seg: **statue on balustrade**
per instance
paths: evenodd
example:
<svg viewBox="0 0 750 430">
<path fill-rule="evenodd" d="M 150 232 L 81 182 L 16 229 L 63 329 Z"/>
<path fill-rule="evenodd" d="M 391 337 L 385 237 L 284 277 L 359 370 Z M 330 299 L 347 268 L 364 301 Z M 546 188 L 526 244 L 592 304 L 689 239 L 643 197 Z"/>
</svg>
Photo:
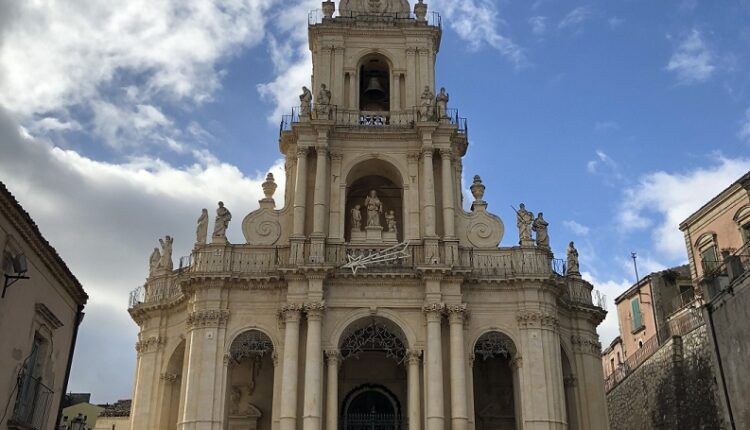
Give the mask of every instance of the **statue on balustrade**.
<svg viewBox="0 0 750 430">
<path fill-rule="evenodd" d="M 351 225 L 352 230 L 360 231 L 361 229 L 361 222 L 362 218 L 361 213 L 361 209 L 360 205 L 355 205 L 351 210 Z"/>
<path fill-rule="evenodd" d="M 548 232 L 548 228 L 549 224 L 543 217 L 543 213 L 540 212 L 537 217 L 534 221 L 532 226 L 532 230 L 536 233 L 536 243 L 538 247 L 546 248 L 550 248 L 550 242 Z"/>
<path fill-rule="evenodd" d="M 521 203 L 518 211 L 517 212 L 517 226 L 519 230 L 519 238 L 522 245 L 526 242 L 532 241 L 532 225 L 534 221 L 534 215 L 526 209 L 525 204 Z"/>
<path fill-rule="evenodd" d="M 331 98 L 331 91 L 327 89 L 326 85 L 322 84 L 316 100 L 317 104 L 316 108 L 317 110 L 318 119 L 330 119 L 331 105 L 330 106 Z"/>
<path fill-rule="evenodd" d="M 391 210 L 387 212 L 385 216 L 386 224 L 388 228 L 388 232 L 395 233 L 397 233 L 397 226 L 396 222 L 395 211 Z"/>
<path fill-rule="evenodd" d="M 303 93 L 299 96 L 300 102 L 300 118 L 309 118 L 311 113 L 311 107 L 313 96 L 310 90 L 305 86 L 302 87 Z"/>
<path fill-rule="evenodd" d="M 205 245 L 207 240 L 208 231 L 209 217 L 208 210 L 204 208 L 197 222 L 196 235 L 196 245 Z"/>
<path fill-rule="evenodd" d="M 573 240 L 569 244 L 567 251 L 567 274 L 580 274 L 579 254 L 575 246 Z"/>
<path fill-rule="evenodd" d="M 380 219 L 380 214 L 383 213 L 383 206 L 381 201 L 377 196 L 377 192 L 373 189 L 369 194 L 365 201 L 365 205 L 367 210 L 367 227 L 374 226 L 378 227 L 381 226 Z"/>
<path fill-rule="evenodd" d="M 150 270 L 149 269 L 150 276 L 154 276 L 159 270 L 159 265 L 161 261 L 161 254 L 158 248 L 154 248 L 149 260 Z"/>
<path fill-rule="evenodd" d="M 425 88 L 421 96 L 422 102 L 420 109 L 420 121 L 428 121 L 433 118 L 435 97 L 433 92 L 430 90 L 429 86 L 425 86 Z"/>
<path fill-rule="evenodd" d="M 437 106 L 437 113 L 439 119 L 448 118 L 448 110 L 449 94 L 446 93 L 446 89 L 443 87 L 440 92 L 436 98 Z"/>
<path fill-rule="evenodd" d="M 213 236 L 214 240 L 225 241 L 226 239 L 226 232 L 228 228 L 229 223 L 232 218 L 231 212 L 225 207 L 223 202 L 218 202 L 217 215 L 215 221 Z"/>
<path fill-rule="evenodd" d="M 164 239 L 159 239 L 160 244 L 162 248 L 161 255 L 161 259 L 159 265 L 159 269 L 169 272 L 173 270 L 172 254 L 173 240 L 171 236 L 167 235 Z"/>
</svg>

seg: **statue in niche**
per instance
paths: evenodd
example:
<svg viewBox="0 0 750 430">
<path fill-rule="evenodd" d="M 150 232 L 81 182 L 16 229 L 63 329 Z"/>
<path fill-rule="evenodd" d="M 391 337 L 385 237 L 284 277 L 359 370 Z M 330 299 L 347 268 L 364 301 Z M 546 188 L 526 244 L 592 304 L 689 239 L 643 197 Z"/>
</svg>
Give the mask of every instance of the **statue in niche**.
<svg viewBox="0 0 750 430">
<path fill-rule="evenodd" d="M 214 239 L 226 239 L 226 232 L 228 228 L 229 223 L 232 218 L 231 212 L 225 207 L 223 202 L 218 202 L 217 215 L 215 221 L 214 230 L 213 235 Z"/>
<path fill-rule="evenodd" d="M 567 273 L 572 274 L 580 274 L 579 254 L 575 246 L 573 240 L 569 244 L 567 251 Z"/>
<path fill-rule="evenodd" d="M 299 96 L 300 102 L 300 118 L 309 118 L 311 111 L 311 107 L 313 96 L 310 90 L 304 85 L 302 88 L 303 93 Z"/>
<path fill-rule="evenodd" d="M 534 215 L 526 209 L 525 204 L 521 203 L 518 211 L 517 212 L 517 226 L 519 230 L 519 237 L 521 242 L 528 241 L 532 241 L 532 225 L 534 221 Z"/>
<path fill-rule="evenodd" d="M 234 385 L 231 387 L 230 400 L 231 408 L 230 410 L 232 414 L 239 414 L 240 410 L 240 403 L 242 396 L 241 386 Z"/>
<path fill-rule="evenodd" d="M 197 222 L 196 235 L 196 245 L 202 245 L 206 244 L 208 232 L 208 228 L 209 218 L 208 209 L 204 208 Z"/>
<path fill-rule="evenodd" d="M 351 218 L 352 230 L 360 231 L 361 229 L 361 222 L 362 218 L 361 213 L 361 209 L 360 205 L 355 205 L 351 210 Z"/>
<path fill-rule="evenodd" d="M 154 276 L 159 269 L 159 267 L 161 260 L 161 254 L 158 248 L 154 248 L 149 260 L 150 270 L 149 269 L 150 276 Z"/>
<path fill-rule="evenodd" d="M 438 114 L 438 118 L 447 118 L 449 113 L 447 113 L 449 98 L 449 94 L 446 93 L 446 88 L 442 87 L 439 94 L 436 98 Z"/>
<path fill-rule="evenodd" d="M 396 223 L 395 210 L 391 210 L 387 212 L 385 216 L 386 224 L 388 228 L 388 232 L 395 233 L 397 233 L 397 227 Z"/>
<path fill-rule="evenodd" d="M 173 269 L 172 254 L 173 238 L 168 235 L 163 239 L 159 239 L 160 244 L 162 248 L 161 255 L 161 259 L 159 264 L 159 268 L 166 271 L 171 272 Z"/>
<path fill-rule="evenodd" d="M 548 234 L 548 228 L 549 224 L 543 217 L 543 213 L 540 212 L 537 217 L 534 221 L 532 225 L 532 229 L 536 234 L 536 240 L 537 246 L 544 248 L 549 248 L 550 242 Z"/>
<path fill-rule="evenodd" d="M 331 91 L 327 89 L 326 85 L 323 83 L 317 97 L 317 113 L 319 119 L 328 119 L 330 115 L 331 108 L 330 104 L 331 100 Z"/>
<path fill-rule="evenodd" d="M 381 226 L 380 219 L 380 214 L 383 213 L 383 207 L 382 203 L 379 199 L 375 190 L 371 190 L 368 196 L 365 201 L 365 206 L 367 210 L 367 226 L 370 227 L 372 226 L 379 227 Z"/>
<path fill-rule="evenodd" d="M 430 90 L 429 86 L 426 85 L 421 97 L 422 101 L 420 112 L 421 120 L 424 121 L 430 120 L 432 118 L 434 109 L 433 104 L 435 100 L 434 93 Z"/>
</svg>

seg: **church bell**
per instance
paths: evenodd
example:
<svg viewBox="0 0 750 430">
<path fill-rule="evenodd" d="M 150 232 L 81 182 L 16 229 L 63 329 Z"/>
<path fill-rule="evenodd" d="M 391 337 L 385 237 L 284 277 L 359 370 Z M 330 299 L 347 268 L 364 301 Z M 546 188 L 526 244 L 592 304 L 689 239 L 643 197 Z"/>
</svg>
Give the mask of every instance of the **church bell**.
<svg viewBox="0 0 750 430">
<path fill-rule="evenodd" d="M 374 100 L 383 100 L 386 96 L 385 92 L 380 83 L 379 77 L 374 76 L 370 76 L 368 84 L 364 93 L 369 99 Z"/>
</svg>

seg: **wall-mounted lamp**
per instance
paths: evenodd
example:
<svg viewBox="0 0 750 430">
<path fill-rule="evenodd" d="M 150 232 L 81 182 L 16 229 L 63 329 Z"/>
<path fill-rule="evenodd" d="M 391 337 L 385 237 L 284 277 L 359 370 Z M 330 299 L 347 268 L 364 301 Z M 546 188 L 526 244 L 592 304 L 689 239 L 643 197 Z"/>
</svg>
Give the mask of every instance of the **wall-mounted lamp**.
<svg viewBox="0 0 750 430">
<path fill-rule="evenodd" d="M 1 298 L 5 298 L 6 291 L 9 287 L 19 280 L 25 279 L 31 279 L 27 276 L 25 276 L 28 270 L 28 264 L 25 255 L 19 254 L 11 259 L 12 267 L 15 274 L 13 275 L 4 274 L 5 278 L 4 286 Z"/>
</svg>

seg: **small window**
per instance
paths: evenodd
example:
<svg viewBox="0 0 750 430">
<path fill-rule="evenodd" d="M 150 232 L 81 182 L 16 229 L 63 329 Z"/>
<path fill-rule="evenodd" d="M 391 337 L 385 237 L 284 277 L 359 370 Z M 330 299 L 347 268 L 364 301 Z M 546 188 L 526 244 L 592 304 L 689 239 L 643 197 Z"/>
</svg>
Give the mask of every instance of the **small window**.
<svg viewBox="0 0 750 430">
<path fill-rule="evenodd" d="M 617 355 L 617 361 L 618 365 L 622 363 L 621 354 L 618 350 Z"/>
<path fill-rule="evenodd" d="M 642 348 L 643 347 L 643 343 L 640 339 L 638 342 L 639 348 Z"/>
<path fill-rule="evenodd" d="M 615 368 L 615 360 L 613 357 L 610 361 L 610 364 L 611 372 L 614 372 Z"/>
<path fill-rule="evenodd" d="M 711 246 L 701 251 L 701 255 L 704 271 L 705 272 L 710 272 L 716 269 L 719 265 L 719 260 L 717 251 L 716 246 Z"/>
<path fill-rule="evenodd" d="M 631 300 L 632 320 L 632 331 L 636 331 L 643 327 L 641 311 L 640 310 L 640 305 L 639 298 L 637 297 Z"/>
</svg>

